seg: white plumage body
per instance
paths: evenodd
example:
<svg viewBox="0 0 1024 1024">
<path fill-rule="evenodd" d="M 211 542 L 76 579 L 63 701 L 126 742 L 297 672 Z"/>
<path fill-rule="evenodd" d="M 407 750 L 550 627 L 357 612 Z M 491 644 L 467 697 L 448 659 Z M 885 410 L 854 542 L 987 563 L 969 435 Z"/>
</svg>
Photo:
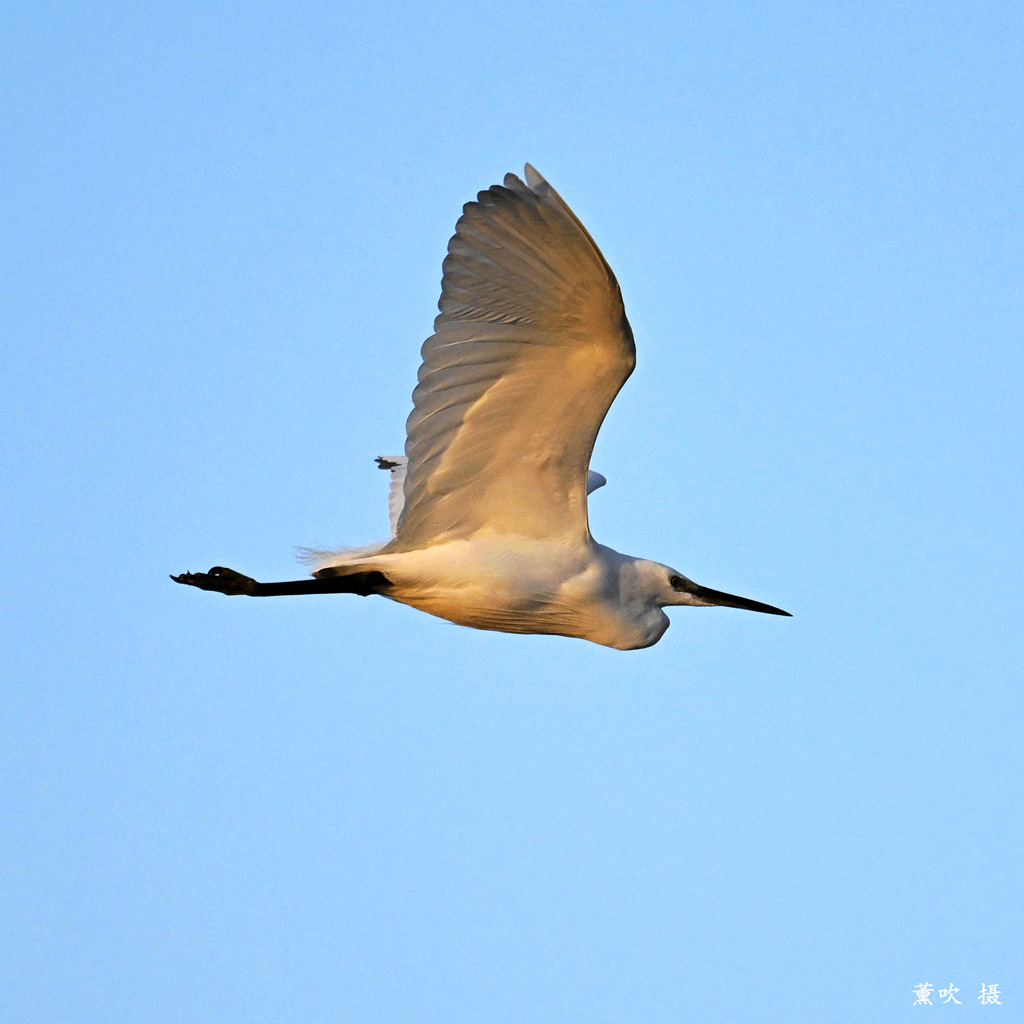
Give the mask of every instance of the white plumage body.
<svg viewBox="0 0 1024 1024">
<path fill-rule="evenodd" d="M 645 585 L 645 580 L 669 572 L 654 563 L 628 557 L 594 542 L 578 547 L 514 535 L 477 535 L 471 538 L 454 540 L 409 551 L 346 557 L 317 574 L 325 576 L 354 571 L 380 571 L 392 582 L 384 596 L 460 625 L 507 632 L 567 635 L 620 649 L 644 648 L 658 641 L 670 622 Z"/>
</svg>

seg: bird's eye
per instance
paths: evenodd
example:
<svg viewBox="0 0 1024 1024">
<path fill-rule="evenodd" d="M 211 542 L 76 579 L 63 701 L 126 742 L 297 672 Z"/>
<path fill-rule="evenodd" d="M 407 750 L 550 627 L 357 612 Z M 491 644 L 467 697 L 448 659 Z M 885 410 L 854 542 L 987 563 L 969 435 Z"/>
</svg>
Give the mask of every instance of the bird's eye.
<svg viewBox="0 0 1024 1024">
<path fill-rule="evenodd" d="M 683 584 L 683 580 L 680 576 L 676 575 L 669 576 L 669 583 L 672 588 L 677 590 L 681 588 Z"/>
</svg>

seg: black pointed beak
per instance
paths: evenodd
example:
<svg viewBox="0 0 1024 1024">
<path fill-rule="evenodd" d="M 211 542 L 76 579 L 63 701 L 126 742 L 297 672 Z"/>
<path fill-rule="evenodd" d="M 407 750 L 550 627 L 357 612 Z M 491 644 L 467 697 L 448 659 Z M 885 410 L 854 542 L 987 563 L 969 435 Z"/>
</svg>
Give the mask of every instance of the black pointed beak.
<svg viewBox="0 0 1024 1024">
<path fill-rule="evenodd" d="M 742 597 L 728 594 L 695 584 L 689 592 L 693 595 L 713 605 L 731 607 L 752 611 L 792 617 L 790 613 L 769 605 Z"/>
</svg>

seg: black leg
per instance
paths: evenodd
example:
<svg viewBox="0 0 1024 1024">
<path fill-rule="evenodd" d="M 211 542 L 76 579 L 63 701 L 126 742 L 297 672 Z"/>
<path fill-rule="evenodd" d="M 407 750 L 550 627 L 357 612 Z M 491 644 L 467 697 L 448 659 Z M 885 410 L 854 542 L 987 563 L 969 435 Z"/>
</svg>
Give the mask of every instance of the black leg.
<svg viewBox="0 0 1024 1024">
<path fill-rule="evenodd" d="M 353 593 L 362 596 L 384 593 L 392 584 L 380 571 L 360 572 L 320 579 L 315 578 L 293 581 L 262 583 L 228 568 L 215 566 L 206 573 L 186 573 L 170 577 L 176 582 L 229 595 L 270 596 L 335 593 Z"/>
</svg>

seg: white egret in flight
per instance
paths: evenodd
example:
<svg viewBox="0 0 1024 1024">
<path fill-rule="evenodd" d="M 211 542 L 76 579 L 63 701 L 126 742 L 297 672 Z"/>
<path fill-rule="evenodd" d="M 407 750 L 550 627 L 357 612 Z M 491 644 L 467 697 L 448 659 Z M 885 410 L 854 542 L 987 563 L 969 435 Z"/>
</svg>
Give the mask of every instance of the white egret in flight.
<svg viewBox="0 0 1024 1024">
<path fill-rule="evenodd" d="M 594 540 L 588 526 L 587 495 L 606 481 L 588 469 L 598 430 L 615 396 L 635 367 L 635 346 L 616 279 L 587 230 L 546 180 L 527 164 L 524 181 L 512 174 L 465 206 L 443 264 L 442 292 L 433 335 L 425 341 L 403 457 L 377 459 L 392 475 L 391 500 L 392 538 L 383 544 L 354 549 L 308 552 L 312 579 L 264 584 L 223 567 L 173 577 L 177 582 L 230 595 L 266 596 L 323 593 L 378 594 L 464 626 L 516 633 L 561 634 L 624 650 L 653 646 L 669 627 L 664 607 L 718 605 L 788 616 L 776 607 L 702 587 L 671 567 L 616 552 Z"/>
</svg>

